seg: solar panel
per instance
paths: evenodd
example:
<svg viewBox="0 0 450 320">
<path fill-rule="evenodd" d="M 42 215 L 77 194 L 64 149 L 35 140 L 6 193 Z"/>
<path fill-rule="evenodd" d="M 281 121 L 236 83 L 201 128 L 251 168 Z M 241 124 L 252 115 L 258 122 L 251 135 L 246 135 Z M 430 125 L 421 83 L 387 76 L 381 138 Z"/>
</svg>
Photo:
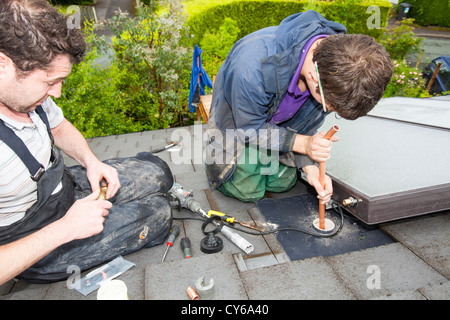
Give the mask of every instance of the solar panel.
<svg viewBox="0 0 450 320">
<path fill-rule="evenodd" d="M 374 224 L 443 210 L 450 209 L 450 101 L 435 100 L 431 104 L 429 99 L 404 99 L 383 99 L 368 116 L 352 121 L 337 119 L 330 114 L 319 131 L 326 131 L 336 124 L 341 128 L 337 136 L 341 139 L 333 145 L 331 158 L 326 163 L 327 174 L 333 179 L 333 198 L 341 203 L 345 200 L 353 200 L 353 206 L 345 207 L 349 212 L 368 224 Z"/>
</svg>

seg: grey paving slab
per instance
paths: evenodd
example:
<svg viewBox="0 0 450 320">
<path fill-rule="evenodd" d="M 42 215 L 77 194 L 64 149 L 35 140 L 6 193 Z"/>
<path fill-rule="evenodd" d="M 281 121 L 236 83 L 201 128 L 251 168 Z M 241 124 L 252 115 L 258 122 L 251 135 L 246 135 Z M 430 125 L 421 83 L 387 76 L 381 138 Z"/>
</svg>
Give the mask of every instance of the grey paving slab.
<svg viewBox="0 0 450 320">
<path fill-rule="evenodd" d="M 180 163 L 176 161 L 175 162 L 171 159 L 173 159 L 173 153 L 170 153 L 167 151 L 156 154 L 162 158 L 167 152 L 169 155 L 169 159 L 165 160 L 169 166 L 171 170 L 173 175 L 177 175 L 180 174 L 193 172 L 195 171 L 193 166 L 191 162 L 185 163 Z"/>
<path fill-rule="evenodd" d="M 174 246 L 169 252 L 165 263 L 160 262 L 164 249 L 164 245 L 142 250 L 124 257 L 137 265 L 118 278 L 127 284 L 130 300 L 151 299 L 188 299 L 185 290 L 187 286 L 192 286 L 197 278 L 214 269 L 225 274 L 226 281 L 219 286 L 221 290 L 215 299 L 339 299 L 449 299 L 448 263 L 449 251 L 449 215 L 431 215 L 385 224 L 381 227 L 399 242 L 391 246 L 380 247 L 326 259 L 321 257 L 291 262 L 274 235 L 255 236 L 237 232 L 254 245 L 255 251 L 248 255 L 224 237 L 224 250 L 211 256 L 200 251 L 199 242 L 204 236 L 201 231 L 201 222 L 188 220 L 174 221 L 181 226 L 181 233 Z M 179 163 L 180 153 L 165 151 L 155 154 L 168 163 L 176 180 L 186 188 L 194 190 L 194 197 L 206 211 L 213 209 L 231 214 L 241 220 L 264 220 L 254 203 L 244 203 L 225 196 L 216 190 L 210 189 L 204 171 L 203 155 L 196 150 L 203 144 L 204 126 L 189 126 L 185 132 L 190 142 L 190 158 L 184 163 Z M 173 128 L 114 136 L 90 138 L 87 142 L 98 157 L 103 160 L 116 156 L 130 156 L 142 151 L 150 151 L 167 143 L 176 137 L 177 128 Z M 42 299 L 96 300 L 96 292 L 86 297 L 75 291 L 68 289 L 65 281 L 47 285 L 30 284 L 19 280 L 12 289 L 11 293 L 0 298 L 17 300 Z M 366 286 L 368 277 L 367 269 L 368 265 L 379 265 L 381 273 L 381 289 L 369 291 Z M 185 234 L 191 239 L 193 258 L 184 259 L 178 242 Z M 268 193 L 266 197 L 280 198 L 306 192 L 306 187 L 298 183 L 291 191 L 282 194 Z M 248 266 L 248 271 L 238 272 L 233 256 L 239 255 Z M 189 211 L 184 209 L 174 215 L 196 217 Z M 168 279 L 167 274 L 180 274 L 184 277 Z M 78 164 L 66 157 L 66 165 Z M 318 287 L 318 280 L 323 284 Z"/>
<path fill-rule="evenodd" d="M 388 294 L 372 298 L 369 300 L 427 300 L 427 298 L 419 292 L 416 290 L 408 290 L 406 291 L 396 292 L 392 294 Z"/>
<path fill-rule="evenodd" d="M 46 300 L 96 300 L 97 290 L 86 296 L 83 295 L 74 289 L 72 288 L 68 288 L 66 281 L 62 281 L 47 285 L 48 289 L 44 298 Z"/>
<path fill-rule="evenodd" d="M 170 141 L 170 136 L 167 132 L 167 129 L 162 129 L 158 130 L 144 131 L 144 134 L 147 134 L 151 136 L 152 140 L 157 140 L 166 141 L 167 143 L 168 138 Z"/>
<path fill-rule="evenodd" d="M 229 299 L 238 300 L 245 300 L 248 298 L 243 285 L 239 277 L 237 268 L 230 253 L 217 253 L 217 254 L 161 263 L 153 264 L 146 267 L 145 272 L 145 299 L 168 300 L 190 300 L 186 293 L 186 289 L 190 286 L 194 287 L 197 279 L 205 276 L 208 283 L 210 278 L 213 278 L 215 286 L 214 300 L 225 300 Z"/>
<path fill-rule="evenodd" d="M 119 152 L 118 157 L 128 157 L 136 155 L 136 153 L 141 152 L 150 152 L 155 144 L 150 140 L 151 135 L 147 134 L 146 135 L 141 132 L 140 134 L 127 134 L 124 140 L 119 143 Z"/>
<path fill-rule="evenodd" d="M 350 290 L 346 288 L 337 275 L 323 257 L 316 257 L 310 259 L 300 260 L 268 267 L 241 272 L 241 276 L 250 300 L 270 299 L 277 300 L 306 300 L 329 299 L 343 300 L 348 299 L 356 299 Z"/>
<path fill-rule="evenodd" d="M 447 281 L 447 282 L 431 285 L 418 289 L 419 292 L 427 298 L 425 299 L 432 300 L 450 300 L 450 281 Z"/>
<path fill-rule="evenodd" d="M 290 259 L 277 239 L 274 233 L 270 233 L 262 236 L 269 247 L 272 253 L 279 263 L 284 263 L 290 261 Z M 254 221 L 258 221 L 262 224 L 268 223 L 264 218 L 257 207 L 254 208 L 248 209 L 248 213 Z M 268 230 L 269 230 L 270 226 L 267 226 Z"/>
<path fill-rule="evenodd" d="M 204 171 L 198 172 L 193 171 L 191 172 L 187 172 L 183 173 L 175 174 L 175 182 L 176 182 L 183 186 L 187 186 L 191 190 L 198 190 L 209 189 L 209 184 L 208 179 L 205 172 Z"/>
<path fill-rule="evenodd" d="M 10 294 L 2 297 L 0 299 L 22 300 L 96 300 L 97 290 L 86 296 L 76 291 L 67 287 L 67 281 L 62 281 L 50 284 L 33 284 L 22 281 L 18 281 L 13 288 Z M 125 256 L 123 258 L 137 265 L 121 275 L 117 278 L 125 282 L 127 286 L 130 300 L 142 300 L 144 297 L 144 268 L 149 264 L 160 262 L 162 256 L 165 248 L 162 246 L 157 246 L 150 248 L 146 248 Z M 93 270 L 94 268 L 81 273 L 81 277 Z"/>
<path fill-rule="evenodd" d="M 447 281 L 441 274 L 431 267 L 399 242 L 387 245 L 326 258 L 330 263 L 335 271 L 346 285 L 355 295 L 359 299 L 368 299 L 403 291 L 414 290 L 430 285 L 438 284 Z"/>
<path fill-rule="evenodd" d="M 16 282 L 14 279 L 12 279 L 6 282 L 1 285 L 0 286 L 0 300 L 5 299 L 7 294 L 12 290 Z"/>
<path fill-rule="evenodd" d="M 240 261 L 241 265 L 244 264 L 242 269 L 241 269 L 238 264 L 238 267 L 240 271 L 245 271 L 260 268 L 279 264 L 279 262 L 275 256 L 274 256 L 271 251 L 270 253 L 265 253 L 257 255 L 247 256 L 244 260 L 241 253 L 239 253 L 234 256 L 235 260 L 236 262 L 236 260 Z"/>
<path fill-rule="evenodd" d="M 97 137 L 86 139 L 87 142 L 94 153 L 101 161 L 115 157 L 124 157 L 133 156 L 139 152 L 150 152 L 152 148 L 156 148 L 165 144 L 167 139 L 161 141 L 153 139 L 154 131 L 149 131 L 145 132 L 141 132 L 118 135 L 114 135 L 101 137 Z M 79 165 L 76 161 L 64 155 L 64 159 L 66 166 Z"/>
<path fill-rule="evenodd" d="M 170 141 L 176 141 L 180 143 L 180 152 L 179 156 L 187 161 L 192 161 L 193 164 L 196 165 L 204 166 L 204 147 L 205 147 L 207 138 L 205 134 L 205 130 L 206 126 L 202 125 L 194 125 L 192 126 L 172 129 L 170 132 Z"/>
<path fill-rule="evenodd" d="M 126 284 L 127 288 L 128 296 L 129 300 L 144 300 L 145 284 L 143 280 L 145 276 L 145 268 L 138 268 L 134 267 L 116 279 L 122 280 Z"/>
<path fill-rule="evenodd" d="M 213 209 L 219 211 L 223 212 L 230 213 L 238 211 L 245 211 L 252 208 L 254 208 L 257 206 L 253 203 L 245 203 L 233 198 L 228 197 L 224 195 L 219 191 L 215 189 L 210 189 L 206 191 L 208 199 Z"/>
<path fill-rule="evenodd" d="M 168 165 L 173 167 L 173 166 L 170 159 L 170 153 L 166 151 L 162 151 L 164 152 L 155 153 L 154 155 L 165 161 Z"/>
<path fill-rule="evenodd" d="M 437 270 L 448 279 L 450 279 L 450 214 L 448 213 L 438 214 L 417 219 L 413 219 L 401 221 L 395 223 L 391 223 L 381 226 L 382 230 L 387 233 L 392 237 L 403 244 Z"/>
<path fill-rule="evenodd" d="M 76 166 L 74 165 L 78 165 L 80 164 L 76 161 L 68 157 L 64 154 L 63 153 L 64 162 L 67 167 Z"/>
<path fill-rule="evenodd" d="M 46 285 L 33 284 L 22 281 L 18 281 L 15 285 L 11 293 L 4 298 L 10 300 L 43 300 L 45 297 L 50 286 Z"/>
</svg>

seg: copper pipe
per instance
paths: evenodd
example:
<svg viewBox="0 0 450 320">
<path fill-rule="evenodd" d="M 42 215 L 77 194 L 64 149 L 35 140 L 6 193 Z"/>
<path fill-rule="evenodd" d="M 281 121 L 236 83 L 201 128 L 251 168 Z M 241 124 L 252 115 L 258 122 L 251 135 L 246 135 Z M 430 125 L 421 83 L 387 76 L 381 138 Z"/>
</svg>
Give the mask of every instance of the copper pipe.
<svg viewBox="0 0 450 320">
<path fill-rule="evenodd" d="M 319 200 L 319 228 L 323 230 L 325 229 L 325 204 L 321 203 L 321 200 Z M 319 181 L 323 188 L 325 189 L 325 171 L 326 171 L 325 167 L 325 162 L 320 162 L 319 165 Z M 333 135 L 337 132 L 339 131 L 339 126 L 335 125 L 325 134 L 324 139 L 330 140 Z"/>
<path fill-rule="evenodd" d="M 101 199 L 102 200 L 106 200 L 106 196 L 108 185 L 107 183 L 103 178 L 100 182 L 100 193 L 97 199 L 97 200 Z"/>
<path fill-rule="evenodd" d="M 191 287 L 188 287 L 186 290 L 186 292 L 192 301 L 193 300 L 199 300 L 200 298 L 196 291 Z"/>
</svg>

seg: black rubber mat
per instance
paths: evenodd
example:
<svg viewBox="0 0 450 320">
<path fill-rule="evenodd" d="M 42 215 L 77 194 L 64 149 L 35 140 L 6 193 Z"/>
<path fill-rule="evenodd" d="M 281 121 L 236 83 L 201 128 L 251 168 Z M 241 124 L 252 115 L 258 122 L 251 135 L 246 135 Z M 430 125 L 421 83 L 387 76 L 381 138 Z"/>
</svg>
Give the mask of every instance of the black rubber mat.
<svg viewBox="0 0 450 320">
<path fill-rule="evenodd" d="M 280 231 L 276 233 L 276 237 L 291 260 L 298 260 L 318 256 L 322 256 L 326 257 L 369 248 L 387 244 L 394 242 L 393 240 L 375 226 L 369 226 L 355 219 L 344 216 L 344 220 L 342 228 L 337 234 L 331 237 L 320 237 L 296 231 Z M 315 229 L 312 225 L 313 220 L 318 217 L 318 199 L 312 194 L 306 193 L 290 197 L 275 199 L 263 199 L 257 202 L 257 206 L 267 222 L 278 225 L 278 228 L 294 228 L 303 230 L 312 233 L 316 233 Z M 332 209 L 326 211 L 326 218 L 331 219 L 335 224 L 337 229 L 341 224 L 341 215 Z"/>
</svg>

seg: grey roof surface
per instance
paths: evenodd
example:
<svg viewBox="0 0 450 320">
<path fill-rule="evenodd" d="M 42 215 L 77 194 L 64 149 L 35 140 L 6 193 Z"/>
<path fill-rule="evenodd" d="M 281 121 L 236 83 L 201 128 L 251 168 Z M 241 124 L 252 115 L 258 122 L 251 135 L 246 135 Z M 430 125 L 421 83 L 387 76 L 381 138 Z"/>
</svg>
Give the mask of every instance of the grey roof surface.
<svg viewBox="0 0 450 320">
<path fill-rule="evenodd" d="M 215 299 L 251 300 L 266 299 L 382 299 L 433 300 L 450 298 L 450 220 L 449 211 L 417 217 L 383 224 L 379 227 L 394 239 L 395 243 L 325 258 L 320 256 L 291 262 L 274 235 L 256 236 L 242 235 L 256 247 L 252 254 L 247 255 L 228 240 L 224 240 L 224 251 L 208 256 L 199 250 L 198 244 L 202 236 L 198 221 L 175 221 L 182 226 L 182 235 L 188 235 L 193 244 L 192 251 L 193 257 L 185 260 L 177 246 L 170 249 L 165 262 L 160 263 L 165 247 L 159 246 L 142 250 L 124 257 L 137 265 L 118 277 L 126 283 L 130 300 L 189 299 L 184 290 L 202 276 L 213 277 L 215 281 Z M 175 154 L 165 151 L 157 154 L 170 165 L 176 181 L 188 189 L 194 190 L 195 199 L 199 201 L 205 210 L 212 209 L 225 211 L 242 220 L 261 220 L 262 216 L 254 204 L 245 204 L 227 197 L 209 187 L 202 162 L 202 155 L 197 152 L 190 154 L 190 159 L 184 163 L 174 163 Z M 172 140 L 171 134 L 177 129 L 166 129 L 136 133 L 88 139 L 89 144 L 100 159 L 131 156 L 139 152 L 161 147 Z M 96 291 L 86 297 L 72 289 L 68 289 L 65 281 L 47 285 L 30 284 L 22 281 L 16 282 L 12 281 L 0 287 L 0 300 L 96 300 Z M 424 62 L 447 52 L 450 35 L 448 31 L 436 31 L 429 28 L 416 28 L 415 33 L 426 38 Z M 119 6 L 124 10 L 133 13 L 133 0 L 96 0 L 95 4 L 98 19 L 106 19 Z M 373 271 L 370 266 L 378 266 L 380 273 L 380 289 L 369 289 L 368 284 Z M 284 194 L 272 194 L 271 197 L 286 197 L 307 191 L 300 180 L 292 190 Z M 185 209 L 180 214 L 188 216 L 194 215 Z M 66 159 L 67 166 L 76 164 L 70 159 Z M 182 128 L 194 133 L 194 126 Z M 396 22 L 393 17 L 389 23 Z"/>
<path fill-rule="evenodd" d="M 224 237 L 224 249 L 219 253 L 207 255 L 199 250 L 199 243 L 203 236 L 200 221 L 184 220 L 173 221 L 181 227 L 180 237 L 169 251 L 165 262 L 160 262 L 165 249 L 164 245 L 142 250 L 123 257 L 137 265 L 117 278 L 127 283 L 129 300 L 162 300 L 173 299 L 188 300 L 186 288 L 193 285 L 199 277 L 213 278 L 215 283 L 214 300 L 242 300 L 351 299 L 450 299 L 450 216 L 448 211 L 382 224 L 380 229 L 396 241 L 390 244 L 328 257 L 319 256 L 291 262 L 275 235 L 255 236 L 241 233 L 254 247 L 254 251 L 248 255 Z M 190 190 L 194 190 L 194 197 L 206 211 L 212 209 L 230 213 L 240 220 L 264 220 L 255 203 L 244 203 L 228 197 L 209 187 L 198 145 L 191 144 L 192 153 L 185 147 L 189 145 L 187 139 L 182 147 L 189 159 L 180 164 L 180 151 L 165 151 L 156 154 L 168 163 L 173 173 L 175 181 Z M 174 140 L 180 131 L 200 138 L 206 126 L 196 125 L 188 127 L 159 130 L 87 139 L 89 145 L 101 160 L 113 157 L 126 157 L 161 147 Z M 96 291 L 87 296 L 67 287 L 66 281 L 42 285 L 19 281 L 8 283 L 0 287 L 0 299 L 15 300 L 41 299 L 96 300 Z M 192 258 L 185 259 L 179 247 L 179 239 L 186 234 L 192 242 Z M 287 193 L 269 195 L 279 198 L 306 192 L 306 186 L 300 181 Z M 373 288 L 372 276 L 378 269 L 380 277 L 379 288 Z M 184 208 L 181 212 L 174 211 L 174 216 L 197 216 Z M 68 166 L 76 164 L 70 159 L 65 159 Z"/>
</svg>

